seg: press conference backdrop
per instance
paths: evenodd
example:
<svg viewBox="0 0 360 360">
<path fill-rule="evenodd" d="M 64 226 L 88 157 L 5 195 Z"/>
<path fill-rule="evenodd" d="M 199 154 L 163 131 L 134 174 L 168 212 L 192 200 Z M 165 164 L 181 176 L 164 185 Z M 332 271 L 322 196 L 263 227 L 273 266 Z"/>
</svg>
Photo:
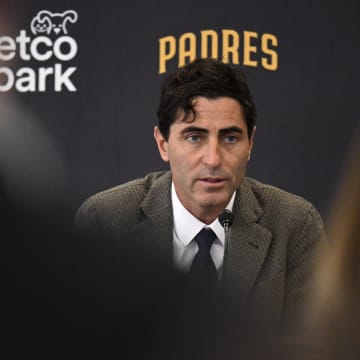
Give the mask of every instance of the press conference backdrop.
<svg viewBox="0 0 360 360">
<path fill-rule="evenodd" d="M 256 139 L 248 175 L 307 198 L 326 216 L 348 147 L 359 121 L 358 112 L 360 87 L 359 64 L 359 34 L 360 6 L 357 0 L 333 1 L 232 1 L 125 1 L 73 1 L 18 0 L 14 2 L 3 2 L 0 77 L 1 97 L 10 109 L 7 122 L 10 129 L 16 119 L 17 128 L 9 151 L 11 160 L 21 158 L 19 168 L 27 170 L 15 170 L 11 182 L 19 182 L 19 188 L 29 186 L 29 192 L 52 196 L 62 201 L 69 214 L 73 214 L 85 198 L 94 193 L 153 171 L 168 168 L 160 159 L 152 136 L 161 84 L 167 73 L 197 57 L 212 57 L 244 66 L 258 111 Z M 30 188 L 39 173 L 39 187 Z M 2 169 L 6 183 L 8 166 Z M 55 24 L 64 26 L 55 33 Z"/>
</svg>

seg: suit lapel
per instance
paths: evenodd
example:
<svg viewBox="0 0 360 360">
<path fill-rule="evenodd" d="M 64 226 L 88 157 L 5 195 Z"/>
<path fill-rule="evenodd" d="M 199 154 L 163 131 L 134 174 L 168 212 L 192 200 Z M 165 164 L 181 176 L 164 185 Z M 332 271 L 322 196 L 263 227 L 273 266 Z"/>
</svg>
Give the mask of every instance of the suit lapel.
<svg viewBox="0 0 360 360">
<path fill-rule="evenodd" d="M 234 217 L 234 222 L 231 228 L 231 239 L 223 276 L 229 288 L 238 292 L 244 297 L 248 295 L 257 278 L 268 251 L 272 236 L 271 232 L 258 223 L 263 213 L 262 209 L 246 179 L 245 179 L 236 196 L 233 209 Z M 136 237 L 143 239 L 150 244 L 149 249 L 154 251 L 156 256 L 161 262 L 172 263 L 173 259 L 172 247 L 173 237 L 173 217 L 171 201 L 171 173 L 167 172 L 154 181 L 140 206 L 144 216 L 142 220 L 134 226 L 133 231 Z"/>
<path fill-rule="evenodd" d="M 164 262 L 172 261 L 172 240 L 173 218 L 171 200 L 171 172 L 167 172 L 154 181 L 140 206 L 143 214 L 144 215 L 142 221 L 135 225 L 133 229 L 133 234 L 141 239 L 144 239 L 149 244 L 148 249 L 154 252 L 155 257 Z"/>
<path fill-rule="evenodd" d="M 229 287 L 229 288 L 238 292 L 244 297 L 247 297 L 257 278 L 267 253 L 271 240 L 272 234 L 265 228 L 257 223 L 263 213 L 262 209 L 246 179 L 245 179 L 236 196 L 233 209 L 234 217 L 234 222 L 231 228 L 231 237 L 227 259 L 225 259 L 224 279 Z"/>
</svg>

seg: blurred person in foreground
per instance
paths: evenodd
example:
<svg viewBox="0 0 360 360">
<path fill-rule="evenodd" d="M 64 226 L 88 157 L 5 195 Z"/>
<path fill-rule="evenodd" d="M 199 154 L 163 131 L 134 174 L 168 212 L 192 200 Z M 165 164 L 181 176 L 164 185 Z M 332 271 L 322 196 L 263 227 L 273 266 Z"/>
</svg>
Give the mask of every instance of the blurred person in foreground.
<svg viewBox="0 0 360 360">
<path fill-rule="evenodd" d="M 45 125 L 48 120 L 39 115 L 20 95 L 15 88 L 4 90 L 4 84 L 10 81 L 8 76 L 1 71 L 0 78 L 0 172 L 2 189 L 11 204 L 16 207 L 17 211 L 21 209 L 29 215 L 42 216 L 54 220 L 63 215 L 65 211 L 65 200 L 68 193 L 68 166 L 63 152 L 49 128 Z M 17 56 L 8 57 L 6 48 L 11 38 L 15 43 L 16 35 L 25 23 L 26 5 L 23 0 L 5 1 L 0 1 L 0 31 L 1 45 L 5 47 L 0 49 L 0 69 L 6 68 L 15 74 L 18 67 L 22 65 L 21 59 Z"/>
<path fill-rule="evenodd" d="M 296 336 L 290 336 L 279 346 L 278 351 L 274 351 L 275 358 L 310 360 L 351 360 L 360 359 L 360 136 L 358 131 L 350 148 L 342 177 L 338 185 L 331 210 L 327 219 L 327 236 L 329 243 L 329 251 L 322 255 L 316 268 L 313 283 L 310 287 L 311 293 L 308 298 L 302 314 L 303 319 L 299 324 L 299 330 Z"/>
<path fill-rule="evenodd" d="M 315 280 L 314 293 L 309 310 L 309 325 L 313 330 L 314 336 L 310 343 L 314 341 L 323 359 L 360 359 L 360 353 L 360 135 L 359 130 L 350 150 L 343 177 L 338 189 L 333 208 L 328 221 L 330 252 L 321 262 L 318 275 Z"/>
<path fill-rule="evenodd" d="M 76 216 L 77 227 L 98 238 L 113 238 L 118 245 L 144 249 L 145 253 L 171 265 L 191 278 L 204 279 L 198 283 L 200 288 L 211 277 L 229 293 L 236 295 L 238 308 L 251 308 L 258 322 L 252 325 L 266 328 L 269 333 L 277 333 L 287 329 L 303 302 L 319 247 L 323 242 L 323 227 L 319 213 L 310 203 L 302 198 L 245 176 L 254 143 L 255 128 L 255 106 L 243 72 L 238 67 L 209 59 L 198 59 L 168 75 L 163 86 L 158 111 L 158 125 L 154 130 L 154 136 L 161 158 L 170 164 L 170 171 L 149 174 L 142 179 L 138 179 L 92 196 L 79 209 Z M 225 209 L 232 212 L 234 219 L 227 239 L 218 218 Z M 193 277 L 200 270 L 209 277 Z M 237 320 L 240 324 L 244 320 L 240 315 Z"/>
</svg>

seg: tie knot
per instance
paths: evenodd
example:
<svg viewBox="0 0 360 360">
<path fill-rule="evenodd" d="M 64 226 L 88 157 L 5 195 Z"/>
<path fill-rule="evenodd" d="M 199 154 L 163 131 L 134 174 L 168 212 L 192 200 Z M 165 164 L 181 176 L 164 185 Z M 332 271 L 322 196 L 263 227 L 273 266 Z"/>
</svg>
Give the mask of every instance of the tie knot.
<svg viewBox="0 0 360 360">
<path fill-rule="evenodd" d="M 199 249 L 199 251 L 209 251 L 212 245 L 212 244 L 216 237 L 216 234 L 209 228 L 203 228 L 195 237 L 194 239 L 198 245 Z"/>
</svg>

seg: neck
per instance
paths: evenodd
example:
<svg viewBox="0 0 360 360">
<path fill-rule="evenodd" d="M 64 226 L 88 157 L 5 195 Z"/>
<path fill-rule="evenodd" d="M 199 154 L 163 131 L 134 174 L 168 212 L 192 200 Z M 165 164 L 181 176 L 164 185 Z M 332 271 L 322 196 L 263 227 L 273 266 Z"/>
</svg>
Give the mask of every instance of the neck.
<svg viewBox="0 0 360 360">
<path fill-rule="evenodd" d="M 190 209 L 186 209 L 190 212 L 198 219 L 204 223 L 208 225 L 212 223 L 220 214 L 224 209 L 225 205 L 223 206 L 209 209 L 211 208 Z"/>
</svg>

